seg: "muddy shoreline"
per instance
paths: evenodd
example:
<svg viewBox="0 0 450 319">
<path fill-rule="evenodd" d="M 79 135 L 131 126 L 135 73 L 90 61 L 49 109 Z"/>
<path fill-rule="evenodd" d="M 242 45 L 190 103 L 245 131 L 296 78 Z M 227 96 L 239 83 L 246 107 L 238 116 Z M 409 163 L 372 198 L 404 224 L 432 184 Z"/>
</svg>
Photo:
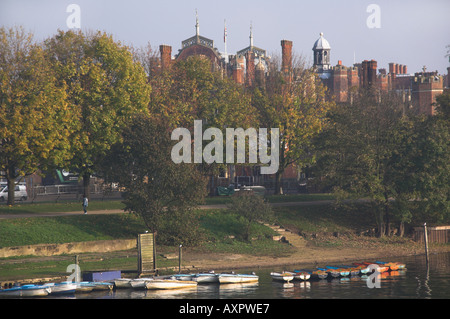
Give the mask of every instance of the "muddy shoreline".
<svg viewBox="0 0 450 319">
<path fill-rule="evenodd" d="M 291 255 L 283 257 L 257 256 L 253 256 L 237 254 L 211 253 L 198 253 L 194 251 L 183 251 L 182 266 L 182 272 L 231 270 L 242 269 L 255 269 L 272 267 L 279 270 L 289 270 L 291 266 L 305 266 L 305 268 L 312 266 L 319 266 L 329 264 L 340 264 L 345 263 L 349 264 L 360 261 L 384 260 L 395 261 L 396 258 L 418 255 L 424 255 L 423 245 L 412 243 L 402 246 L 386 244 L 372 249 L 351 247 L 339 248 L 308 247 L 301 249 L 297 249 Z M 450 251 L 450 245 L 438 245 L 430 247 L 429 254 L 441 253 Z M 170 267 L 170 268 L 178 270 L 178 267 Z"/>
</svg>

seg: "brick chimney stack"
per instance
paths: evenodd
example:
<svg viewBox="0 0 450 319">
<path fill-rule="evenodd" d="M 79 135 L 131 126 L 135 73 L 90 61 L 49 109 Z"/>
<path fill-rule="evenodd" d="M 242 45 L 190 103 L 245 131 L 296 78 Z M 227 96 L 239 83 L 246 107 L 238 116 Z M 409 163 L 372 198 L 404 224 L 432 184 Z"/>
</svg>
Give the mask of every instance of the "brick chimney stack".
<svg viewBox="0 0 450 319">
<path fill-rule="evenodd" d="M 389 63 L 389 72 L 390 74 L 394 74 L 394 70 L 395 72 L 394 67 L 394 63 Z"/>
<path fill-rule="evenodd" d="M 170 68 L 171 62 L 171 57 L 172 47 L 168 45 L 160 45 L 161 64 L 161 67 L 163 71 L 169 68 Z"/>
<path fill-rule="evenodd" d="M 289 75 L 289 79 L 291 75 L 292 77 L 292 52 L 293 42 L 288 40 L 283 40 L 281 41 L 282 51 L 282 72 Z"/>
<path fill-rule="evenodd" d="M 252 51 L 248 51 L 245 56 L 246 58 L 246 85 L 250 87 L 253 86 L 255 79 L 255 55 Z"/>
<path fill-rule="evenodd" d="M 234 81 L 239 84 L 243 84 L 244 83 L 243 78 L 243 70 L 241 66 L 241 62 L 239 58 L 236 55 L 234 58 L 234 63 L 232 72 L 232 76 Z"/>
<path fill-rule="evenodd" d="M 369 85 L 376 85 L 377 75 L 377 61 L 373 60 L 372 59 L 369 63 Z"/>
</svg>

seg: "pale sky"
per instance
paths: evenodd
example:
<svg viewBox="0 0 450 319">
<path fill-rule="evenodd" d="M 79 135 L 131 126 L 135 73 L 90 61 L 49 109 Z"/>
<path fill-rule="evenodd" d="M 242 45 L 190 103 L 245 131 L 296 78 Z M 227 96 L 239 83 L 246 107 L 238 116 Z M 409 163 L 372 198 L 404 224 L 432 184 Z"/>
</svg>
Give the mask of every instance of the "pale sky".
<svg viewBox="0 0 450 319">
<path fill-rule="evenodd" d="M 419 72 L 425 64 L 428 71 L 437 71 L 444 75 L 450 65 L 446 46 L 450 45 L 450 0 L 333 0 L 311 1 L 287 0 L 173 0 L 169 1 L 139 0 L 0 0 L 0 26 L 21 25 L 35 34 L 36 40 L 42 40 L 55 34 L 58 29 L 68 30 L 67 19 L 72 14 L 65 11 L 70 4 L 77 4 L 80 9 L 81 30 L 101 30 L 113 35 L 114 39 L 136 47 L 145 46 L 149 41 L 156 50 L 161 43 L 171 45 L 173 55 L 177 54 L 183 40 L 195 35 L 195 13 L 198 9 L 201 35 L 213 40 L 219 51 L 224 52 L 224 19 L 227 26 L 227 54 L 233 54 L 249 45 L 250 24 L 253 24 L 254 45 L 266 50 L 270 55 L 281 54 L 280 40 L 292 40 L 294 53 L 303 55 L 308 61 L 312 62 L 312 47 L 322 31 L 331 46 L 331 64 L 335 66 L 340 59 L 345 66 L 352 66 L 355 57 L 357 62 L 374 59 L 378 61 L 378 68 L 387 68 L 390 62 L 408 65 L 408 73 Z M 375 11 L 366 11 L 371 3 L 379 7 L 379 15 L 374 17 Z M 376 24 L 374 28 L 369 28 L 367 19 Z"/>
</svg>

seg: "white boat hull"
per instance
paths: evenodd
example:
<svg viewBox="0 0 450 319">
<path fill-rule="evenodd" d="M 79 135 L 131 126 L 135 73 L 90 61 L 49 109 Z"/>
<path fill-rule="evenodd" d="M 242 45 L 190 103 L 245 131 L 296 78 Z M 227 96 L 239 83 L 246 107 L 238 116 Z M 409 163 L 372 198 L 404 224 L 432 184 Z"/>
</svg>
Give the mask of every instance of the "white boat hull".
<svg viewBox="0 0 450 319">
<path fill-rule="evenodd" d="M 76 283 L 68 282 L 64 282 L 60 283 L 54 283 L 48 284 L 48 286 L 50 289 L 50 294 L 71 294 L 75 293 L 77 286 L 77 284 Z"/>
<path fill-rule="evenodd" d="M 114 280 L 114 286 L 117 288 L 131 288 L 131 279 L 119 278 Z"/>
<path fill-rule="evenodd" d="M 158 290 L 163 289 L 161 290 L 173 289 L 192 288 L 197 286 L 197 282 L 193 281 L 177 280 L 173 280 L 167 279 L 165 280 L 151 280 L 145 281 L 145 288 L 149 290 Z"/>
<path fill-rule="evenodd" d="M 77 284 L 75 292 L 78 293 L 85 293 L 93 291 L 95 287 L 95 285 L 88 282 L 79 282 Z"/>
<path fill-rule="evenodd" d="M 94 286 L 94 291 L 103 290 L 112 290 L 114 288 L 114 284 L 110 282 L 92 282 L 92 283 Z"/>
<path fill-rule="evenodd" d="M 0 290 L 0 296 L 5 297 L 34 297 L 47 296 L 51 291 L 50 287 L 46 286 L 24 285 L 24 286 L 5 289 Z"/>
<path fill-rule="evenodd" d="M 144 289 L 145 287 L 145 282 L 151 280 L 153 280 L 153 278 L 138 278 L 130 281 L 130 284 L 132 288 L 137 289 Z"/>
<path fill-rule="evenodd" d="M 170 277 L 172 277 L 176 280 L 183 281 L 192 281 L 192 280 L 194 276 L 193 274 L 177 274 L 172 276 Z"/>
<path fill-rule="evenodd" d="M 219 277 L 217 276 L 219 275 L 206 273 L 207 274 L 196 274 L 193 278 L 192 280 L 197 282 L 200 283 L 219 283 Z"/>
<path fill-rule="evenodd" d="M 294 278 L 294 280 L 301 280 L 305 281 L 310 279 L 311 275 L 309 273 L 303 272 L 291 273 L 293 272 L 286 272 L 289 274 L 293 276 Z"/>
<path fill-rule="evenodd" d="M 232 274 L 219 274 L 218 276 L 220 284 L 233 283 L 242 283 L 257 282 L 259 279 L 259 277 L 255 275 Z"/>
</svg>

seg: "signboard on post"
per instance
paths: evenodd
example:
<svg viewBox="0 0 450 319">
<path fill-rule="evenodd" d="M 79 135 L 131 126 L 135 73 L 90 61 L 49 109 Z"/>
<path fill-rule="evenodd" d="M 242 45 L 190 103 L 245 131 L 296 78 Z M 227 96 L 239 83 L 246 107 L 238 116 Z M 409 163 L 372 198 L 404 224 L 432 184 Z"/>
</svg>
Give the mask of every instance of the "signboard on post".
<svg viewBox="0 0 450 319">
<path fill-rule="evenodd" d="M 137 242 L 138 254 L 138 273 L 140 274 L 152 272 L 155 272 L 156 268 L 156 254 L 155 237 L 153 233 L 147 233 L 143 234 L 138 234 Z"/>
</svg>

